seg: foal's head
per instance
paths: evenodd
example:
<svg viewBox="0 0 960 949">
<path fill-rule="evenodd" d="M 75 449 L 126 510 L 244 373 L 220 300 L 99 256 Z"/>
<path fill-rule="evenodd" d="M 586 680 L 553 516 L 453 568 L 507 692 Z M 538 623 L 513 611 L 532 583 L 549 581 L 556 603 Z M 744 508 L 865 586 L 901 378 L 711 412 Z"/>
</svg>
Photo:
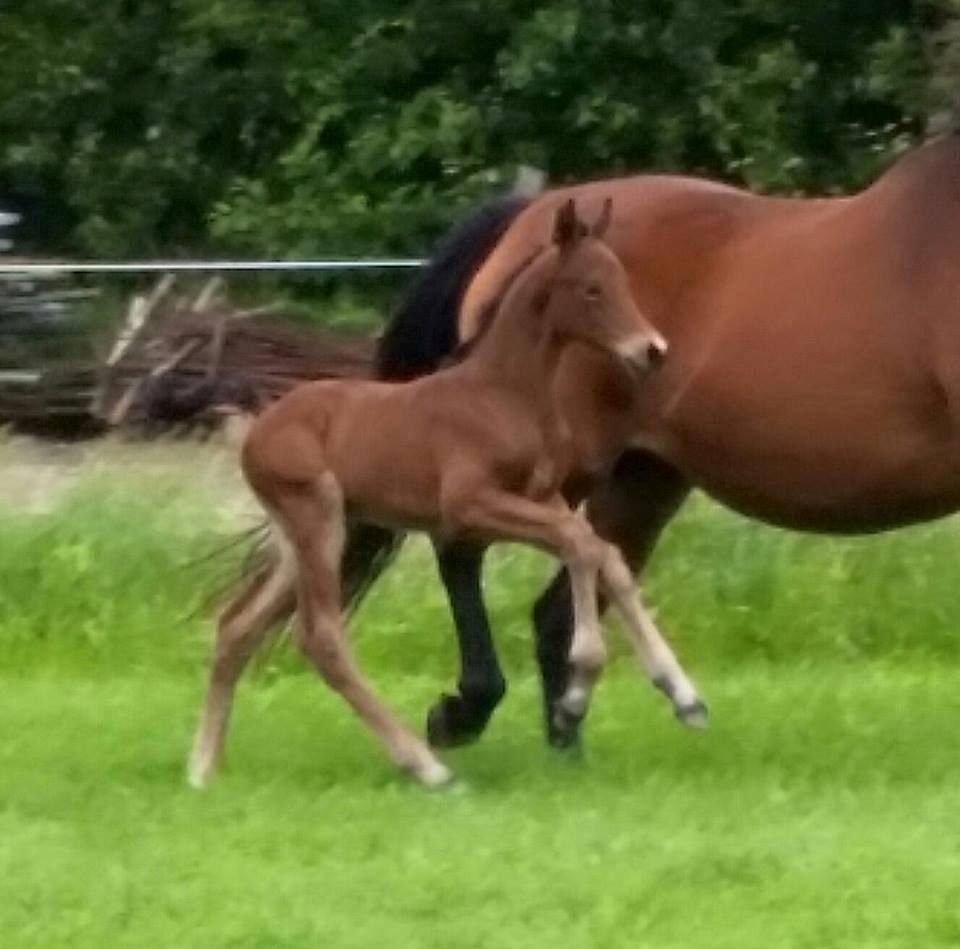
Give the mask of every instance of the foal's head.
<svg viewBox="0 0 960 949">
<path fill-rule="evenodd" d="M 610 352 L 619 357 L 635 374 L 644 374 L 661 363 L 667 352 L 667 343 L 639 310 L 631 292 L 625 270 L 617 257 L 602 240 L 611 220 L 612 202 L 608 197 L 597 221 L 589 227 L 579 219 L 572 198 L 564 203 L 556 214 L 551 247 L 544 254 L 555 258 L 552 276 L 546 279 L 535 304 L 557 335 Z"/>
</svg>

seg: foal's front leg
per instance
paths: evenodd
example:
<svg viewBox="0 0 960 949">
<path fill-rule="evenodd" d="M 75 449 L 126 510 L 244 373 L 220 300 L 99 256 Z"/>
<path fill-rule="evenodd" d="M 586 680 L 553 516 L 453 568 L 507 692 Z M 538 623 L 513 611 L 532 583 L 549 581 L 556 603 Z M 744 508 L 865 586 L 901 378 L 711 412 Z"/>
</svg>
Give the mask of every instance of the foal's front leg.
<svg viewBox="0 0 960 949">
<path fill-rule="evenodd" d="M 663 692 L 672 703 L 679 720 L 690 727 L 706 727 L 708 715 L 707 708 L 667 642 L 660 632 L 642 601 L 634 579 L 619 549 L 612 545 L 606 545 L 607 553 L 603 560 L 601 574 L 605 591 L 624 620 L 628 635 L 640 660 L 654 685 Z"/>
<path fill-rule="evenodd" d="M 689 485 L 680 473 L 648 453 L 630 451 L 621 458 L 608 480 L 595 491 L 588 501 L 588 516 L 596 531 L 621 550 L 630 568 L 637 574 L 641 574 L 663 528 L 676 512 L 689 492 Z M 557 704 L 567 685 L 569 649 L 572 637 L 572 605 L 569 581 L 566 571 L 561 570 L 538 600 L 534 612 L 537 648 L 536 655 L 542 678 L 547 737 L 550 744 L 558 748 L 576 747 L 581 742 L 578 729 L 557 728 Z"/>
</svg>

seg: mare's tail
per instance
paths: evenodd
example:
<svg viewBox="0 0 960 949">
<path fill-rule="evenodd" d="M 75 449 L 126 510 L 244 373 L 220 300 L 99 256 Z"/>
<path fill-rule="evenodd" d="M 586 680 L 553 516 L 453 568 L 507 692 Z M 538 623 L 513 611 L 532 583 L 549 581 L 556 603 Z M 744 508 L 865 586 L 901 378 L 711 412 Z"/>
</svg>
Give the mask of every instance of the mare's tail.
<svg viewBox="0 0 960 949">
<path fill-rule="evenodd" d="M 398 381 L 407 380 L 433 372 L 458 347 L 457 322 L 462 299 L 471 280 L 517 216 L 531 202 L 528 196 L 510 195 L 498 198 L 481 207 L 446 236 L 404 294 L 379 341 L 375 359 L 377 378 Z M 372 525 L 355 525 L 349 532 L 342 567 L 343 601 L 347 609 L 354 609 L 383 570 L 392 562 L 403 542 L 403 535 Z"/>
<path fill-rule="evenodd" d="M 377 377 L 390 380 L 406 380 L 431 373 L 458 347 L 457 322 L 462 299 L 469 283 L 518 215 L 531 202 L 527 196 L 507 195 L 493 200 L 476 211 L 444 238 L 425 267 L 419 272 L 394 311 L 379 341 L 375 359 Z"/>
</svg>

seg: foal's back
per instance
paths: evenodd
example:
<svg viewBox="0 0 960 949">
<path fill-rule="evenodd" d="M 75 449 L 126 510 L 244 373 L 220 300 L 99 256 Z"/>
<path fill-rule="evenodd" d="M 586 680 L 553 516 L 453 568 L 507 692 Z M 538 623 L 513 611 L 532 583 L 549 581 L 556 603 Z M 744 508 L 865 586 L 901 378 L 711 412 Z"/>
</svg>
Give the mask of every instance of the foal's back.
<svg viewBox="0 0 960 949">
<path fill-rule="evenodd" d="M 429 526 L 442 517 L 443 479 L 483 473 L 522 493 L 541 476 L 546 448 L 542 423 L 506 390 L 476 377 L 460 364 L 408 383 L 388 383 L 366 380 L 324 380 L 301 385 L 265 411 L 253 424 L 242 451 L 243 470 L 255 490 L 265 477 L 309 485 L 327 471 L 335 476 L 350 510 L 372 521 L 411 527 Z"/>
</svg>

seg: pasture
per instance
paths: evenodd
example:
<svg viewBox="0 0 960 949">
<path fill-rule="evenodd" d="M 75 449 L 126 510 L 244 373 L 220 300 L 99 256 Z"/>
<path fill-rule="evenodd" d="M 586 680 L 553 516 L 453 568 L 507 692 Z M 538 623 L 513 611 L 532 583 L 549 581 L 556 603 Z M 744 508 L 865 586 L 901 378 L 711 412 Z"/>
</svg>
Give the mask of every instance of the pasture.
<svg viewBox="0 0 960 949">
<path fill-rule="evenodd" d="M 201 696 L 212 609 L 210 596 L 237 568 L 238 551 L 213 556 L 251 517 L 228 452 L 190 445 L 72 447 L 56 453 L 13 439 L 0 447 L 0 942 L 7 949 L 142 947 L 484 947 L 737 947 L 927 947 L 960 945 L 960 835 L 960 641 L 960 535 L 956 519 L 867 540 L 802 537 L 747 523 L 699 497 L 669 530 L 646 584 L 660 620 L 712 708 L 712 727 L 703 734 L 681 729 L 612 633 L 618 656 L 597 691 L 583 760 L 563 760 L 543 745 L 527 618 L 528 607 L 553 566 L 544 558 L 518 549 L 497 550 L 487 572 L 488 597 L 512 688 L 482 742 L 444 756 L 462 780 L 454 791 L 431 794 L 396 775 L 366 731 L 287 646 L 276 646 L 241 687 L 223 775 L 207 793 L 189 790 L 182 771 Z M 415 542 L 372 594 L 352 624 L 360 662 L 399 713 L 419 726 L 429 701 L 454 683 L 456 664 L 449 619 L 427 547 Z"/>
</svg>

